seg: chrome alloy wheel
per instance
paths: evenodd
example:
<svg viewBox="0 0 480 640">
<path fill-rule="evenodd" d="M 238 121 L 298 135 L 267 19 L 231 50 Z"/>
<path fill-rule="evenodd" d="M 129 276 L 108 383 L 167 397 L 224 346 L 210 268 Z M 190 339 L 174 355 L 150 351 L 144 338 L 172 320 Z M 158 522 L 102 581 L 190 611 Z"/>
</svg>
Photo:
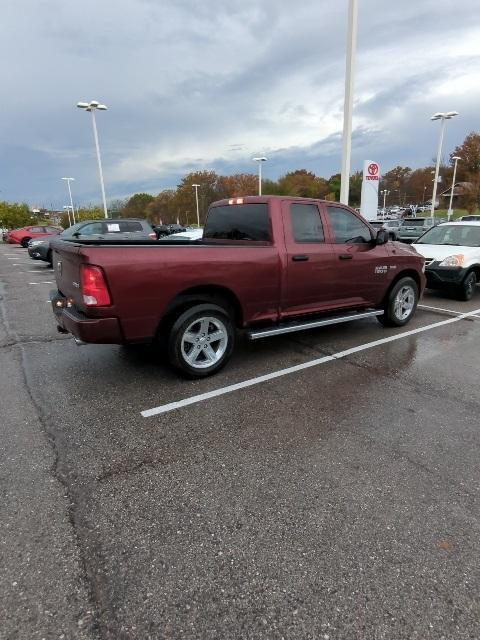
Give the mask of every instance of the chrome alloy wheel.
<svg viewBox="0 0 480 640">
<path fill-rule="evenodd" d="M 416 297 L 415 292 L 411 286 L 405 285 L 399 289 L 394 300 L 394 314 L 398 320 L 403 321 L 407 319 L 412 313 L 414 309 Z"/>
<path fill-rule="evenodd" d="M 185 362 L 195 369 L 204 369 L 215 365 L 223 356 L 227 347 L 228 341 L 228 335 L 227 328 L 221 320 L 215 317 L 208 317 L 199 318 L 192 322 L 186 329 L 181 340 L 181 352 Z"/>
</svg>

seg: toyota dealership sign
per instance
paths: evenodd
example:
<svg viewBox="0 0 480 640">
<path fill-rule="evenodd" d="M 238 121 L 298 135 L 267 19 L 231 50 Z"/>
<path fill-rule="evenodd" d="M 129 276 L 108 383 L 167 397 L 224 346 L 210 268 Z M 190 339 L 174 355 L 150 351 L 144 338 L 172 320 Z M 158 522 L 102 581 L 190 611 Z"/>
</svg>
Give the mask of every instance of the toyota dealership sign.
<svg viewBox="0 0 480 640">
<path fill-rule="evenodd" d="M 367 159 L 364 163 L 363 172 L 363 177 L 361 195 L 361 215 L 368 220 L 374 220 L 377 218 L 378 200 L 378 192 L 380 177 L 380 168 L 378 163 Z"/>
</svg>

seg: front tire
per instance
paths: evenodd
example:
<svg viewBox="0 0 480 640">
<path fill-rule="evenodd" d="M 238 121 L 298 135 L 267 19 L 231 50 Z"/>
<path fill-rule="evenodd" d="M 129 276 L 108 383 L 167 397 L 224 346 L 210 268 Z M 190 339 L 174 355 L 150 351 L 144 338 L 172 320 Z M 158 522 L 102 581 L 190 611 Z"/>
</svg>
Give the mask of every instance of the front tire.
<svg viewBox="0 0 480 640">
<path fill-rule="evenodd" d="M 171 329 L 168 341 L 168 351 L 171 364 L 189 378 L 203 378 L 218 372 L 228 361 L 233 351 L 235 339 L 235 328 L 231 317 L 227 310 L 214 304 L 198 304 L 187 310 L 178 317 Z"/>
<path fill-rule="evenodd" d="M 31 239 L 31 238 L 26 237 L 22 239 L 20 243 L 23 248 L 28 248 L 28 244 Z"/>
<path fill-rule="evenodd" d="M 458 289 L 458 299 L 463 301 L 467 301 L 471 299 L 475 291 L 476 286 L 477 282 L 477 278 L 474 271 L 470 271 L 465 277 L 462 283 Z"/>
<path fill-rule="evenodd" d="M 377 316 L 379 322 L 385 326 L 403 326 L 408 323 L 415 313 L 418 302 L 418 287 L 415 281 L 411 277 L 406 277 L 399 280 L 392 288 L 388 294 L 383 316 Z"/>
</svg>

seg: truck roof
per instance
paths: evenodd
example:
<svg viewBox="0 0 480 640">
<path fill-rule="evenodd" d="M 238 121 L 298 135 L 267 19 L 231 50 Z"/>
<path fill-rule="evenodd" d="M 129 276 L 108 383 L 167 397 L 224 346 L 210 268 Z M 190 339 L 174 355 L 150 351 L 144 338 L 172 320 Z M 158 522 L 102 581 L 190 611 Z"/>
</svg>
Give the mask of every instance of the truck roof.
<svg viewBox="0 0 480 640">
<path fill-rule="evenodd" d="M 211 206 L 220 206 L 236 204 L 266 203 L 272 200 L 287 201 L 297 201 L 302 200 L 309 201 L 324 202 L 330 204 L 341 204 L 323 199 L 310 197 L 301 197 L 277 195 L 268 195 L 254 196 L 249 195 L 245 196 L 242 196 L 222 199 L 211 203 Z"/>
</svg>

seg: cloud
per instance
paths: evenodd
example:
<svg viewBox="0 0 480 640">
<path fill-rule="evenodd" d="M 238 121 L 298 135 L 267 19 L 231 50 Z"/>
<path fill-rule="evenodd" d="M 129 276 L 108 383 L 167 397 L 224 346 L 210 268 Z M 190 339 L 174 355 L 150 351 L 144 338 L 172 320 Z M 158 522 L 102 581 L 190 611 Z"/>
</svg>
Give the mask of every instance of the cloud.
<svg viewBox="0 0 480 640">
<path fill-rule="evenodd" d="M 180 1 L 132 0 L 75 3 L 56 0 L 26 0 L 5 6 L 0 27 L 0 55 L 11 62 L 4 66 L 0 167 L 2 197 L 34 203 L 49 202 L 64 204 L 65 186 L 60 179 L 65 174 L 76 176 L 75 188 L 78 201 L 100 200 L 90 117 L 75 108 L 76 101 L 97 99 L 106 103 L 110 110 L 97 116 L 108 197 L 144 190 L 154 192 L 177 183 L 184 171 L 213 167 L 220 172 L 255 171 L 251 158 L 259 152 L 269 155 L 264 174 L 272 178 L 301 166 L 326 176 L 339 171 L 342 125 L 346 3 L 300 0 L 294 4 L 275 0 Z M 447 127 L 446 147 L 452 148 L 476 127 L 480 88 L 478 43 L 480 27 L 471 17 L 477 14 L 477 0 L 458 0 L 452 14 L 450 0 L 418 0 L 414 3 L 385 3 L 363 0 L 359 8 L 359 31 L 356 70 L 353 151 L 353 169 L 360 168 L 366 155 L 378 159 L 385 168 L 401 163 L 416 167 L 430 161 L 435 152 L 437 132 L 428 118 L 434 111 L 456 109 L 462 114 Z"/>
</svg>

